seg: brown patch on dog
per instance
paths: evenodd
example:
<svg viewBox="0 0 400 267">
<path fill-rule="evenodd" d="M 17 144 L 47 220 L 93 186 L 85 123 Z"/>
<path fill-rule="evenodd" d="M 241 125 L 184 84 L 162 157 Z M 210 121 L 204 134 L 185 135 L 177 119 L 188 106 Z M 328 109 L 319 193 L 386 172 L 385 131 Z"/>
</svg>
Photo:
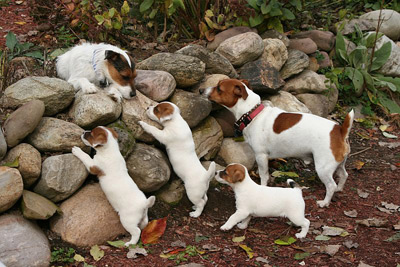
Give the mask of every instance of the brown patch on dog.
<svg viewBox="0 0 400 267">
<path fill-rule="evenodd" d="M 228 79 L 218 81 L 218 85 L 212 88 L 212 90 L 208 98 L 212 101 L 230 108 L 234 106 L 237 102 L 239 98 L 247 99 L 248 95 L 245 86 L 242 84 L 245 83 L 247 87 L 248 82 L 246 80 Z"/>
<path fill-rule="evenodd" d="M 243 181 L 245 178 L 246 173 L 246 169 L 241 165 L 237 164 L 231 164 L 233 165 L 229 165 L 221 174 L 220 177 L 230 183 L 235 183 Z"/>
<path fill-rule="evenodd" d="M 335 125 L 331 131 L 330 134 L 330 148 L 334 157 L 337 162 L 341 162 L 345 159 L 344 158 L 348 151 L 348 146 L 344 139 L 342 135 L 342 126 L 338 125 Z"/>
<path fill-rule="evenodd" d="M 95 166 L 91 166 L 89 171 L 90 173 L 99 177 L 102 176 L 106 175 L 105 174 L 99 167 L 94 165 Z"/>
<path fill-rule="evenodd" d="M 122 86 L 130 86 L 133 92 L 135 92 L 134 80 L 137 75 L 134 63 L 132 57 L 128 55 L 131 62 L 131 67 L 125 57 L 121 54 L 108 50 L 106 52 L 106 65 L 110 74 L 110 75 L 115 82 Z"/>
<path fill-rule="evenodd" d="M 112 136 L 116 139 L 118 139 L 118 134 L 114 129 L 106 127 L 108 131 L 109 130 L 111 132 Z"/>
<path fill-rule="evenodd" d="M 104 145 L 107 141 L 107 133 L 105 129 L 100 127 L 96 127 L 90 132 L 85 132 L 84 134 L 84 138 L 94 147 L 98 146 L 99 145 Z"/>
<path fill-rule="evenodd" d="M 278 134 L 284 131 L 289 129 L 295 125 L 301 120 L 302 116 L 301 114 L 291 113 L 282 113 L 278 115 L 274 122 L 273 127 L 273 131 Z"/>
<path fill-rule="evenodd" d="M 170 115 L 173 114 L 174 110 L 174 108 L 171 104 L 167 103 L 160 103 L 156 107 L 155 106 L 153 111 L 155 116 L 156 116 L 160 121 L 162 117 L 165 117 Z"/>
</svg>

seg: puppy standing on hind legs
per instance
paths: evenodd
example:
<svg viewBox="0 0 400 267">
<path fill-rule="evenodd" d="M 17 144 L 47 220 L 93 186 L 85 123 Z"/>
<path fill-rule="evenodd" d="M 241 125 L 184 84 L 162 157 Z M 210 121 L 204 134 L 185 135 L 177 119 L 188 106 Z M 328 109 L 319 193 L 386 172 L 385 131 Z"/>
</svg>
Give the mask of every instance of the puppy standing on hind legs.
<svg viewBox="0 0 400 267">
<path fill-rule="evenodd" d="M 175 104 L 168 102 L 163 102 L 159 104 L 148 108 L 147 113 L 149 118 L 160 123 L 163 127 L 163 131 L 142 121 L 138 122 L 146 132 L 151 134 L 160 142 L 166 146 L 167 153 L 170 161 L 176 174 L 183 180 L 186 192 L 189 199 L 194 205 L 193 207 L 194 211 L 190 213 L 191 218 L 200 216 L 208 199 L 207 194 L 210 180 L 214 177 L 215 171 L 215 164 L 213 161 L 210 165 L 208 171 L 202 166 L 195 152 L 195 146 L 190 128 L 185 120 L 181 117 L 179 108 Z"/>
<path fill-rule="evenodd" d="M 286 180 L 292 188 L 271 187 L 259 185 L 251 179 L 245 166 L 238 164 L 229 164 L 224 171 L 219 171 L 215 177 L 218 182 L 231 186 L 235 194 L 236 204 L 236 211 L 220 229 L 225 231 L 230 229 L 236 225 L 241 229 L 246 229 L 252 217 L 262 217 L 279 216 L 286 217 L 296 225 L 301 227 L 301 231 L 295 234 L 297 238 L 304 238 L 308 231 L 310 223 L 305 217 L 305 203 L 302 196 L 302 191 L 294 181 L 290 179 Z"/>
<path fill-rule="evenodd" d="M 155 197 L 152 196 L 147 199 L 144 194 L 137 186 L 129 175 L 127 170 L 125 161 L 119 150 L 117 139 L 117 133 L 111 129 L 99 126 L 91 131 L 85 131 L 81 138 L 86 145 L 92 147 L 96 150 L 96 154 L 93 159 L 78 147 L 73 147 L 72 153 L 81 160 L 90 173 L 98 176 L 100 185 L 108 200 L 111 205 L 118 213 L 123 226 L 131 235 L 131 240 L 124 245 L 128 246 L 137 243 L 140 237 L 141 231 L 148 223 L 148 217 L 147 213 L 148 209 L 154 205 Z"/>
</svg>

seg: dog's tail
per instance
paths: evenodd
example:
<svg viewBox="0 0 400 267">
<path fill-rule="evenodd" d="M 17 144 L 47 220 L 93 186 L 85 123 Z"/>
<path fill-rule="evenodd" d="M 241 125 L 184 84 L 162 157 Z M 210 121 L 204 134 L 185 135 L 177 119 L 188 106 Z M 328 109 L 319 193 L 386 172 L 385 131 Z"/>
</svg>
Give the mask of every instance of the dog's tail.
<svg viewBox="0 0 400 267">
<path fill-rule="evenodd" d="M 293 180 L 291 179 L 287 179 L 287 181 L 286 181 L 288 185 L 292 188 L 296 188 L 301 189 L 300 185 Z"/>
<path fill-rule="evenodd" d="M 208 182 L 212 180 L 212 178 L 216 177 L 215 176 L 215 173 L 216 165 L 214 161 L 212 161 L 209 166 L 207 173 L 206 172 L 206 177 L 208 177 Z"/>
<path fill-rule="evenodd" d="M 351 130 L 354 118 L 354 110 L 351 110 L 346 116 L 346 117 L 341 127 L 341 134 L 343 138 L 343 140 L 346 140 L 348 138 L 350 131 Z"/>
<path fill-rule="evenodd" d="M 154 205 L 156 198 L 155 196 L 150 196 L 147 200 L 147 208 L 150 208 Z"/>
</svg>

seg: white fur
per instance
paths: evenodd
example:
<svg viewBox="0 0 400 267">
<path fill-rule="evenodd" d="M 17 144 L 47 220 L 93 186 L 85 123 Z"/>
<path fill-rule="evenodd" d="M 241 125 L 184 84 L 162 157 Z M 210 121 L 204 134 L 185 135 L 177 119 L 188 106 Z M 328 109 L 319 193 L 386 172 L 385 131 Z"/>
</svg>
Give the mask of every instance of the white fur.
<svg viewBox="0 0 400 267">
<path fill-rule="evenodd" d="M 226 223 L 219 228 L 223 231 L 229 230 L 236 225 L 241 229 L 246 229 L 252 217 L 269 217 L 274 216 L 287 217 L 296 225 L 302 228 L 300 233 L 296 233 L 296 238 L 304 238 L 308 231 L 310 223 L 308 219 L 305 218 L 305 203 L 303 199 L 301 189 L 297 187 L 293 188 L 271 187 L 259 185 L 252 180 L 249 175 L 246 167 L 242 165 L 246 171 L 244 180 L 240 182 L 230 183 L 220 177 L 220 170 L 215 177 L 218 182 L 231 186 L 235 194 L 236 204 L 236 212 L 232 215 L 230 217 Z"/>
<path fill-rule="evenodd" d="M 83 43 L 85 44 L 78 45 L 57 58 L 57 64 L 56 64 L 58 76 L 72 84 L 76 91 L 80 90 L 85 94 L 96 93 L 101 81 L 107 79 L 111 84 L 108 88 L 108 94 L 115 98 L 119 102 L 124 98 L 129 99 L 131 98 L 130 94 L 132 90 L 130 86 L 122 86 L 112 79 L 105 64 L 105 50 L 111 50 L 123 55 L 127 60 L 131 67 L 132 62 L 124 50 L 112 45 L 103 43 L 99 44 Z M 93 66 L 95 63 L 96 71 Z"/>
<path fill-rule="evenodd" d="M 313 160 L 319 177 L 326 187 L 326 195 L 324 200 L 317 201 L 320 207 L 324 207 L 329 205 L 334 192 L 338 191 L 342 191 L 348 175 L 345 169 L 345 164 L 347 156 L 350 152 L 350 146 L 348 145 L 348 150 L 343 162 L 336 162 L 330 146 L 330 132 L 337 123 L 315 115 L 306 113 L 296 113 L 302 115 L 301 120 L 294 126 L 278 134 L 273 131 L 273 123 L 280 113 L 290 113 L 276 107 L 272 107 L 266 106 L 243 131 L 244 137 L 254 151 L 258 167 L 262 185 L 267 185 L 269 177 L 268 162 L 269 159 L 294 157 L 303 159 L 306 164 Z M 232 112 L 237 120 L 244 114 L 251 110 L 256 105 L 261 102 L 261 98 L 243 83 L 248 94 L 247 99 L 239 98 L 236 104 L 231 108 L 225 107 Z M 332 176 L 336 172 L 340 179 L 337 186 Z M 348 132 L 349 134 L 354 116 L 354 112 L 350 112 L 351 121 Z M 205 89 L 204 95 L 210 95 L 212 87 Z"/>
<path fill-rule="evenodd" d="M 108 200 L 114 209 L 118 212 L 121 222 L 124 227 L 131 235 L 131 240 L 124 245 L 128 246 L 137 243 L 140 237 L 141 231 L 148 223 L 148 218 L 147 214 L 148 208 L 152 207 L 156 198 L 152 196 L 147 199 L 144 194 L 137 186 L 129 175 L 127 170 L 125 161 L 120 152 L 117 141 L 107 129 L 107 143 L 101 146 L 92 146 L 82 135 L 82 139 L 85 144 L 96 148 L 96 155 L 92 158 L 78 147 L 73 147 L 72 153 L 81 160 L 89 171 L 91 167 L 96 166 L 106 175 L 99 177 L 99 183 Z"/>
<path fill-rule="evenodd" d="M 178 107 L 172 103 L 167 102 L 174 107 L 174 111 L 172 115 L 164 118 L 158 119 L 153 112 L 154 107 L 148 107 L 147 114 L 149 118 L 160 123 L 164 128 L 161 130 L 142 121 L 138 122 L 145 131 L 151 134 L 160 142 L 166 146 L 169 159 L 176 174 L 183 180 L 187 195 L 189 199 L 194 205 L 193 207 L 194 211 L 190 213 L 191 218 L 200 216 L 208 199 L 207 196 L 207 192 L 210 180 L 214 177 L 215 171 L 215 164 L 213 161 L 210 165 L 208 171 L 203 167 L 198 158 L 195 151 L 195 145 L 193 139 L 191 130 L 186 121 L 182 118 Z"/>
</svg>

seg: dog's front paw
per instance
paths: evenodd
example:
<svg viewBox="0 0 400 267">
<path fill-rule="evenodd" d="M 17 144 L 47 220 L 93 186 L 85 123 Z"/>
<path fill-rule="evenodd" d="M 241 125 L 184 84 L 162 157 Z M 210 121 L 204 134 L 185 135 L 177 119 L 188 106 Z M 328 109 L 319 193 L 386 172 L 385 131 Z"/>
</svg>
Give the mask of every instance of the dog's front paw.
<svg viewBox="0 0 400 267">
<path fill-rule="evenodd" d="M 77 157 L 82 153 L 84 153 L 81 148 L 80 148 L 76 146 L 74 146 L 71 151 L 73 155 L 77 156 Z"/>
<path fill-rule="evenodd" d="M 306 235 L 307 234 L 297 233 L 295 234 L 296 238 L 300 239 L 305 237 Z"/>
<path fill-rule="evenodd" d="M 112 100 L 118 103 L 121 103 L 123 97 L 122 96 L 118 91 L 118 93 L 116 92 L 109 92 L 108 94 Z"/>
<path fill-rule="evenodd" d="M 98 90 L 98 89 L 94 84 L 90 83 L 88 84 L 84 87 L 82 89 L 83 93 L 88 94 L 92 94 L 97 92 Z"/>
<path fill-rule="evenodd" d="M 322 200 L 318 200 L 320 201 L 317 201 L 318 206 L 322 208 L 324 207 L 328 207 L 329 206 L 329 202 Z"/>
<path fill-rule="evenodd" d="M 202 213 L 197 211 L 193 211 L 189 213 L 190 217 L 195 218 L 199 217 L 201 214 Z"/>
<path fill-rule="evenodd" d="M 233 227 L 230 227 L 226 224 L 223 225 L 219 228 L 223 231 L 227 231 L 231 229 Z"/>
<path fill-rule="evenodd" d="M 248 224 L 246 223 L 238 223 L 237 226 L 239 229 L 243 229 L 242 230 L 247 228 L 248 226 Z"/>
<path fill-rule="evenodd" d="M 143 121 L 139 121 L 138 124 L 147 132 L 151 131 L 149 129 L 149 127 L 150 127 L 147 123 Z"/>
</svg>

